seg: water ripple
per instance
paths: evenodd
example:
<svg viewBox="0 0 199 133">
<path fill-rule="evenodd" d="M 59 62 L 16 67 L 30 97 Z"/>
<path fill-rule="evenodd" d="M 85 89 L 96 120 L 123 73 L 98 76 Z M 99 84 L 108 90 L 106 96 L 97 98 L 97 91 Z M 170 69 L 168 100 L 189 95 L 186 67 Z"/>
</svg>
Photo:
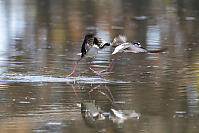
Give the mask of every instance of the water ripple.
<svg viewBox="0 0 199 133">
<path fill-rule="evenodd" d="M 1 75 L 0 78 L 0 82 L 71 82 L 82 83 L 93 84 L 97 84 L 114 83 L 121 83 L 125 84 L 126 83 L 130 83 L 130 81 L 113 80 L 105 79 L 100 78 L 96 76 L 97 77 L 88 77 L 84 76 L 72 77 L 60 77 L 44 76 L 30 75 L 14 74 L 11 74 L 7 75 Z"/>
</svg>

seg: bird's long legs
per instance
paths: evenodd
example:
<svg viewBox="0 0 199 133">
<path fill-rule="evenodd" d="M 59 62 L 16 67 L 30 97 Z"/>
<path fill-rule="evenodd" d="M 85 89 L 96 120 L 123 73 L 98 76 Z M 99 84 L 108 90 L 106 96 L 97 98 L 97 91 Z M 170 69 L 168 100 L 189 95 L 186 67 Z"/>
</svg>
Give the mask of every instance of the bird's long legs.
<svg viewBox="0 0 199 133">
<path fill-rule="evenodd" d="M 103 76 L 98 73 L 93 69 L 91 67 L 91 62 L 90 60 L 89 68 L 90 70 L 101 78 L 105 78 Z M 73 75 L 79 62 L 82 58 L 80 58 L 80 59 L 76 61 L 76 64 L 73 70 L 68 76 L 69 77 Z"/>
<path fill-rule="evenodd" d="M 113 96 L 110 90 L 106 85 L 105 88 L 109 92 L 109 95 L 102 91 L 102 90 L 97 90 L 98 89 L 101 87 L 102 87 L 101 84 L 100 84 L 94 87 L 94 88 L 90 89 L 90 91 L 88 92 L 89 96 L 91 98 L 91 93 L 96 90 L 96 89 L 98 93 L 104 95 L 112 103 L 112 105 L 114 105 L 114 106 L 118 106 L 115 104 Z M 110 96 L 109 96 L 110 95 Z"/>
<path fill-rule="evenodd" d="M 90 61 L 89 68 L 90 70 L 101 78 L 105 78 L 103 76 L 98 73 L 93 69 L 91 67 L 91 63 Z"/>
<path fill-rule="evenodd" d="M 72 73 L 69 74 L 68 77 L 72 76 L 74 73 L 79 62 L 82 58 L 80 58 L 80 59 L 76 61 L 76 64 L 72 72 Z"/>
<path fill-rule="evenodd" d="M 122 53 L 118 53 L 112 60 L 109 66 L 108 68 L 107 66 L 107 69 L 100 71 L 100 73 L 109 72 L 107 71 L 111 72 L 114 66 L 115 61 L 116 61 L 121 54 Z M 101 78 L 105 78 L 103 76 L 98 73 L 93 69 L 91 67 L 91 59 L 90 61 L 89 68 L 90 70 Z M 76 61 L 76 64 L 73 70 L 68 76 L 69 77 L 73 75 L 79 62 L 82 58 L 80 58 L 80 59 Z"/>
<path fill-rule="evenodd" d="M 109 72 L 107 71 L 111 72 L 114 66 L 115 61 L 116 61 L 121 54 L 122 53 L 118 53 L 112 60 L 111 62 L 107 68 L 107 69 L 100 71 L 100 73 Z"/>
<path fill-rule="evenodd" d="M 90 61 L 89 68 L 90 70 L 101 78 L 105 78 L 104 77 L 95 71 L 95 70 L 91 68 L 91 59 Z"/>
<path fill-rule="evenodd" d="M 71 85 L 72 88 L 76 97 L 78 98 L 78 97 L 75 87 L 73 83 L 67 82 L 68 85 Z"/>
</svg>

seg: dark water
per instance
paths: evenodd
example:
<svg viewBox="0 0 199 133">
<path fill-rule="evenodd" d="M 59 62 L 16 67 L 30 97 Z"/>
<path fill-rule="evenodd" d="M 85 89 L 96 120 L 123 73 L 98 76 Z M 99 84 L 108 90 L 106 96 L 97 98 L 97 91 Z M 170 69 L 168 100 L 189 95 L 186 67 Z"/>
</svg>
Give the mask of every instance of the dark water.
<svg viewBox="0 0 199 133">
<path fill-rule="evenodd" d="M 152 133 L 195 133 L 199 131 L 199 4 L 198 0 L 172 0 L 158 1 L 144 0 L 55 0 L 0 0 L 0 133 L 27 133 L 31 132 L 36 133 L 63 133 L 67 132 L 86 133 L 100 132 L 119 133 L 139 133 L 143 132 Z M 107 78 L 103 79 L 93 73 L 88 69 L 89 61 L 85 59 L 80 62 L 75 73 L 72 77 L 66 77 L 73 69 L 76 60 L 79 58 L 76 53 L 80 52 L 80 48 L 83 37 L 87 33 L 93 33 L 107 41 L 111 41 L 116 36 L 120 34 L 126 35 L 129 41 L 140 41 L 144 47 L 151 50 L 167 47 L 167 52 L 156 54 L 145 53 L 137 54 L 123 53 L 118 59 L 109 75 L 101 74 Z M 108 67 L 114 56 L 111 55 L 113 48 L 107 48 L 100 52 L 92 62 L 92 67 L 98 72 Z"/>
</svg>

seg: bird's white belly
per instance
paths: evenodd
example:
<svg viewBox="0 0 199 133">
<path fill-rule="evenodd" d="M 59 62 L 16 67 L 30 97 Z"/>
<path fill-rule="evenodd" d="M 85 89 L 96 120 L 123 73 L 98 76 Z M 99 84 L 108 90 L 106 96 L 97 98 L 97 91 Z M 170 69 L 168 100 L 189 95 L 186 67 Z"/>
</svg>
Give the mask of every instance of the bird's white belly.
<svg viewBox="0 0 199 133">
<path fill-rule="evenodd" d="M 98 52 L 99 48 L 95 47 L 93 47 L 89 49 L 85 56 L 88 57 L 94 57 Z"/>
</svg>

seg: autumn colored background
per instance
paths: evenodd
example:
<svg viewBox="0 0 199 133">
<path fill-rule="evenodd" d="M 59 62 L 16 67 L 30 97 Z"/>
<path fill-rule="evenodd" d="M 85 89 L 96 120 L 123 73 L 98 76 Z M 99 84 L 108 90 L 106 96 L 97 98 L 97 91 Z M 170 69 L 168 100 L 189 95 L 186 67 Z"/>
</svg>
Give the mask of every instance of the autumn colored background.
<svg viewBox="0 0 199 133">
<path fill-rule="evenodd" d="M 119 133 L 183 133 L 197 133 L 199 130 L 199 0 L 0 0 L 0 133 L 69 133 L 91 133 L 96 132 Z M 143 47 L 152 50 L 167 47 L 167 52 L 156 54 L 143 53 L 139 54 L 125 53 L 120 56 L 108 78 L 101 79 L 88 70 L 88 60 L 82 60 L 79 65 L 73 77 L 69 78 L 67 76 L 73 69 L 75 62 L 79 57 L 76 55 L 80 50 L 83 38 L 86 33 L 93 33 L 107 41 L 111 41 L 119 34 L 126 35 L 129 41 L 139 41 Z M 100 121 L 94 122 L 92 127 L 86 123 L 81 114 L 80 104 L 92 101 L 105 112 L 109 112 L 114 106 L 108 97 L 111 97 L 110 91 L 119 110 L 125 110 L 134 111 L 140 115 L 140 119 L 128 119 L 120 123 L 108 119 Z M 111 54 L 113 48 L 107 48 L 101 51 L 93 61 L 92 66 L 95 70 L 100 71 L 107 67 L 113 57 Z M 92 92 L 90 97 L 88 93 L 95 85 L 100 87 Z M 74 88 L 76 89 L 78 97 L 75 95 Z M 108 95 L 102 95 L 100 91 Z"/>
</svg>

